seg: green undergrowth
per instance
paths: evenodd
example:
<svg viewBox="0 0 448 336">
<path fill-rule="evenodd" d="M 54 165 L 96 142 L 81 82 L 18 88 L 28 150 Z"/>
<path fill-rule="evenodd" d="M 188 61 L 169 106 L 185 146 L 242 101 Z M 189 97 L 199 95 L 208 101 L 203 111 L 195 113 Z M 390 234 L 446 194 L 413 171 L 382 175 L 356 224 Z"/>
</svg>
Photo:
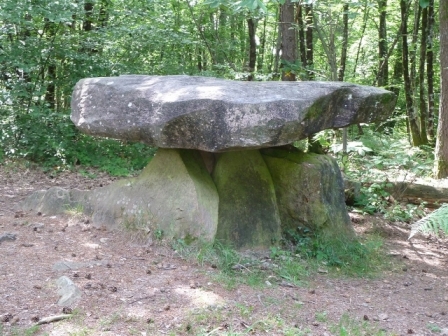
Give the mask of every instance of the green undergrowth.
<svg viewBox="0 0 448 336">
<path fill-rule="evenodd" d="M 390 260 L 386 255 L 381 237 L 376 235 L 355 239 L 338 239 L 330 240 L 317 236 L 310 236 L 304 237 L 295 237 L 294 241 L 290 236 L 283 246 L 274 246 L 268 251 L 246 253 L 237 251 L 230 246 L 221 243 L 209 244 L 187 244 L 182 240 L 173 241 L 173 248 L 181 257 L 197 262 L 201 265 L 209 265 L 217 271 L 210 272 L 225 288 L 232 289 L 241 284 L 245 284 L 254 287 L 275 286 L 281 282 L 285 282 L 297 286 L 304 286 L 311 275 L 317 272 L 328 273 L 333 276 L 365 277 L 374 277 L 391 266 Z"/>
<path fill-rule="evenodd" d="M 354 239 L 341 237 L 331 239 L 320 235 L 300 230 L 300 234 L 289 231 L 284 242 L 284 246 L 290 251 L 304 260 L 315 270 L 324 268 L 329 272 L 346 276 L 359 277 L 369 277 L 374 276 L 389 266 L 388 259 L 383 248 L 383 241 L 381 237 L 377 235 L 371 235 Z"/>
<path fill-rule="evenodd" d="M 375 336 L 381 336 L 392 335 L 394 334 L 389 334 L 384 331 L 379 329 L 376 325 L 368 321 L 360 321 L 351 317 L 347 314 L 343 314 L 337 324 L 330 325 L 330 330 L 333 335 L 344 336 L 362 336 L 366 335 Z"/>
<path fill-rule="evenodd" d="M 386 136 L 366 127 L 362 135 L 349 133 L 349 140 L 347 146 L 347 153 L 342 153 L 342 144 L 337 142 L 329 146 L 329 150 L 335 157 L 346 179 L 360 183 L 360 189 L 354 201 L 353 207 L 355 211 L 371 214 L 380 213 L 389 221 L 410 222 L 425 215 L 424 209 L 426 204 L 423 202 L 419 205 L 401 203 L 393 198 L 388 191 L 392 185 L 389 181 L 411 183 L 417 179 L 423 179 L 431 177 L 434 161 L 433 148 L 429 146 L 412 147 L 409 143 L 404 128 L 396 127 L 392 133 Z"/>
<path fill-rule="evenodd" d="M 265 314 L 263 317 L 257 314 L 253 306 L 242 304 L 236 304 L 234 309 L 222 309 L 218 308 L 214 310 L 202 309 L 192 311 L 182 324 L 177 327 L 171 334 L 174 335 L 182 334 L 201 335 L 212 335 L 232 336 L 241 335 L 267 335 L 272 334 L 290 336 L 304 336 L 315 335 L 312 331 L 314 328 L 310 322 L 300 321 L 291 321 L 282 317 L 283 314 Z M 325 325 L 332 335 L 337 336 L 397 336 L 393 333 L 388 333 L 380 328 L 375 322 L 365 321 L 353 317 L 345 313 L 336 321 L 330 320 L 326 311 L 315 313 L 315 323 Z M 235 327 L 233 320 L 244 321 L 244 323 Z"/>
<path fill-rule="evenodd" d="M 155 154 L 156 149 L 141 143 L 125 143 L 117 140 L 109 139 L 96 139 L 92 141 L 91 137 L 82 136 L 82 141 L 78 142 L 76 149 L 70 156 L 70 160 L 65 161 L 70 165 L 74 166 L 93 167 L 114 176 L 127 176 L 144 168 Z"/>
<path fill-rule="evenodd" d="M 11 327 L 11 329 L 7 331 L 5 330 L 6 328 L 2 325 L 4 324 L 0 323 L 0 336 L 28 336 L 37 335 L 40 329 L 40 327 L 36 325 L 37 326 L 26 327 L 28 328 Z"/>
<path fill-rule="evenodd" d="M 38 168 L 49 174 L 56 174 L 65 170 L 76 170 L 82 175 L 89 178 L 96 178 L 96 172 L 105 172 L 112 176 L 127 176 L 134 175 L 145 167 L 153 157 L 157 149 L 153 148 L 141 143 L 128 143 L 112 139 L 95 139 L 86 135 L 78 135 L 76 141 L 72 144 L 64 146 L 61 143 L 61 148 L 54 152 L 40 155 L 31 155 L 25 151 L 20 151 L 0 156 L 0 164 L 13 166 L 15 164 Z"/>
</svg>

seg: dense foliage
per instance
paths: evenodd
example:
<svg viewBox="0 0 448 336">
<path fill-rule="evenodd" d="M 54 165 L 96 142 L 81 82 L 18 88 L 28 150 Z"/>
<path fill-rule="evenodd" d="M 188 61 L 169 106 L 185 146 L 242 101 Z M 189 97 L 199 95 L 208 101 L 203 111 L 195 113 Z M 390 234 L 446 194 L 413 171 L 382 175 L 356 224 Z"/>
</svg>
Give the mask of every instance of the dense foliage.
<svg viewBox="0 0 448 336">
<path fill-rule="evenodd" d="M 64 0 L 59 1 L 37 0 L 4 0 L 0 5 L 0 107 L 0 157 L 20 157 L 50 165 L 90 164 L 100 152 L 90 147 L 102 147 L 106 154 L 111 151 L 122 152 L 122 145 L 111 141 L 100 141 L 78 134 L 69 119 L 70 99 L 73 86 L 80 78 L 126 74 L 184 74 L 222 77 L 241 80 L 277 80 L 282 74 L 300 80 L 312 79 L 323 80 L 335 79 L 335 66 L 343 70 L 343 80 L 370 85 L 382 85 L 401 94 L 395 117 L 387 125 L 375 125 L 377 132 L 391 131 L 397 123 L 407 123 L 409 132 L 418 101 L 431 99 L 419 74 L 425 72 L 425 67 L 417 65 L 432 53 L 433 83 L 437 96 L 438 68 L 437 22 L 433 22 L 430 31 L 426 28 L 435 9 L 433 1 L 402 1 L 409 30 L 403 33 L 400 3 L 382 0 L 346 1 L 237 1 L 215 0 L 182 2 L 178 1 Z M 282 58 L 282 51 L 286 48 L 282 40 L 280 16 L 284 10 L 294 10 L 293 21 L 288 29 L 297 31 L 297 59 Z M 403 43 L 400 36 L 405 36 L 409 46 L 409 63 L 413 108 L 406 105 L 403 89 Z M 425 113 L 435 111 L 430 105 L 424 114 L 421 110 L 419 115 L 424 119 L 419 131 L 427 133 L 430 140 L 434 135 L 434 124 Z M 341 58 L 345 48 L 349 56 L 345 59 Z M 344 39 L 344 27 L 348 29 Z"/>
</svg>

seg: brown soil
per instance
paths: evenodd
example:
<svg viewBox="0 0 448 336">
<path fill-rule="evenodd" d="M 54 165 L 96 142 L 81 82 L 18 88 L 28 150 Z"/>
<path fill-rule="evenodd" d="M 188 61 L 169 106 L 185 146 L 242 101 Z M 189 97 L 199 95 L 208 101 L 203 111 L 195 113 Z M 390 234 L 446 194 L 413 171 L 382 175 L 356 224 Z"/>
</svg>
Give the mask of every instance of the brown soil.
<svg viewBox="0 0 448 336">
<path fill-rule="evenodd" d="M 293 286 L 277 277 L 266 278 L 260 287 L 238 283 L 231 287 L 225 276 L 212 264 L 199 264 L 191 258 L 185 258 L 162 242 L 138 243 L 130 233 L 97 229 L 90 226 L 87 218 L 74 213 L 64 217 L 50 217 L 42 214 L 17 212 L 17 203 L 34 190 L 58 186 L 89 189 L 109 184 L 112 179 L 104 174 L 97 173 L 94 179 L 84 177 L 78 173 L 45 174 L 36 169 L 28 169 L 17 165 L 0 166 L 0 235 L 7 233 L 16 234 L 16 240 L 0 242 L 0 335 L 31 335 L 36 321 L 51 316 L 62 314 L 63 308 L 57 304 L 59 298 L 54 280 L 63 275 L 68 276 L 84 294 L 74 307 L 72 319 L 53 322 L 36 327 L 35 335 L 338 335 L 448 335 L 448 246 L 446 240 L 420 236 L 415 238 L 412 244 L 406 240 L 410 229 L 405 225 L 393 225 L 377 218 L 352 215 L 355 228 L 361 236 L 374 229 L 384 237 L 389 257 L 395 266 L 373 279 L 338 277 L 330 273 L 314 273 L 300 286 Z M 85 263 L 83 268 L 55 272 L 52 267 L 59 261 Z M 336 327 L 342 323 L 346 332 Z M 243 270 L 246 278 L 251 270 Z"/>
</svg>

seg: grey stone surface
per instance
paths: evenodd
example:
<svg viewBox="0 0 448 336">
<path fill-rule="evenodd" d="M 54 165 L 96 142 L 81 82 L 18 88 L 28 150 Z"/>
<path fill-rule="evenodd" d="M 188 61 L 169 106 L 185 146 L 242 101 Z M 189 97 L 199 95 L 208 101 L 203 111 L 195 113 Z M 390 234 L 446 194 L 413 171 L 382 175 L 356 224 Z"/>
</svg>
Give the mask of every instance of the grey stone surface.
<svg viewBox="0 0 448 336">
<path fill-rule="evenodd" d="M 281 241 L 281 225 L 273 181 L 267 166 L 259 150 L 248 150 L 223 153 L 219 155 L 212 175 L 219 194 L 219 224 L 216 239 L 229 243 L 238 248 L 266 247 Z"/>
<path fill-rule="evenodd" d="M 25 200 L 21 202 L 20 207 L 23 211 L 32 212 L 40 212 L 46 215 L 52 215 L 59 214 L 64 212 L 81 206 L 83 202 L 81 201 L 90 193 L 87 191 L 79 190 L 75 189 L 69 190 L 59 187 L 53 187 L 47 190 L 40 190 L 35 192 L 28 196 Z"/>
<path fill-rule="evenodd" d="M 308 153 L 303 153 L 293 148 L 275 148 L 261 150 L 264 159 L 270 172 L 276 192 L 278 206 L 282 225 L 282 231 L 292 230 L 293 232 L 300 233 L 297 228 L 307 229 L 328 237 L 353 237 L 353 231 L 344 200 L 344 192 L 342 176 L 335 160 L 331 156 Z"/>
<path fill-rule="evenodd" d="M 15 241 L 17 237 L 17 234 L 13 233 L 4 233 L 0 235 L 0 244 L 5 241 Z"/>
<path fill-rule="evenodd" d="M 82 293 L 73 282 L 66 276 L 62 276 L 55 281 L 58 287 L 57 293 L 62 297 L 58 301 L 58 306 L 72 306 L 76 304 L 82 297 Z"/>
<path fill-rule="evenodd" d="M 342 127 L 357 123 L 367 123 L 384 120 L 391 114 L 395 106 L 396 98 L 394 94 L 383 89 L 340 82 L 250 82 L 234 81 L 205 77 L 183 76 L 153 76 L 129 75 L 127 76 L 83 79 L 77 83 L 73 94 L 71 119 L 81 131 L 89 134 L 114 138 L 139 141 L 162 148 L 180 148 L 197 149 L 210 152 L 262 148 L 288 144 L 324 129 Z"/>
<path fill-rule="evenodd" d="M 218 225 L 218 206 L 219 202 L 217 190 L 206 166 L 206 152 L 204 158 L 199 151 L 180 149 L 159 149 L 155 156 L 138 177 L 120 180 L 105 187 L 96 189 L 91 191 L 67 190 L 60 188 L 51 188 L 46 191 L 39 191 L 32 194 L 21 203 L 20 208 L 25 211 L 44 211 L 48 214 L 61 214 L 71 207 L 82 210 L 84 214 L 92 217 L 92 224 L 98 227 L 103 226 L 115 228 L 123 228 L 131 232 L 138 230 L 142 230 L 146 232 L 162 231 L 165 238 L 179 238 L 198 239 L 204 241 L 213 241 Z"/>
<path fill-rule="evenodd" d="M 197 238 L 204 241 L 213 241 L 216 233 L 218 222 L 218 193 L 199 152 L 185 149 L 159 149 L 153 159 L 137 178 L 121 180 L 106 187 L 94 190 L 90 198 L 90 204 L 93 223 L 97 225 L 120 226 L 130 230 L 149 228 L 153 232 L 163 232 L 164 238 Z"/>
</svg>

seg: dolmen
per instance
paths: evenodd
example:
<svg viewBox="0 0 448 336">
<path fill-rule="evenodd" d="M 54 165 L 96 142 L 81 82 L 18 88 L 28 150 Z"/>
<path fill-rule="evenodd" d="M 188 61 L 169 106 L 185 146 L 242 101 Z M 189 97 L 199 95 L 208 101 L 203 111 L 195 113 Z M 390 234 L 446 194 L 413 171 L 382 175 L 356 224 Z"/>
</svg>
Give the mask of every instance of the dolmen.
<svg viewBox="0 0 448 336">
<path fill-rule="evenodd" d="M 195 76 L 156 76 L 129 75 L 116 77 L 82 79 L 77 83 L 73 93 L 71 119 L 80 131 L 90 135 L 141 142 L 159 148 L 154 157 L 138 177 L 120 180 L 107 186 L 90 191 L 53 188 L 30 195 L 22 204 L 22 210 L 55 214 L 71 207 L 81 208 L 96 226 L 136 228 L 158 233 L 167 239 L 184 239 L 188 241 L 211 242 L 217 239 L 238 248 L 262 248 L 280 242 L 286 232 L 297 232 L 303 229 L 331 237 L 351 236 L 353 232 L 344 201 L 343 180 L 338 166 L 332 156 L 302 152 L 292 144 L 324 129 L 341 128 L 354 124 L 384 121 L 391 115 L 396 103 L 396 95 L 383 89 L 340 82 L 247 82 Z"/>
</svg>

